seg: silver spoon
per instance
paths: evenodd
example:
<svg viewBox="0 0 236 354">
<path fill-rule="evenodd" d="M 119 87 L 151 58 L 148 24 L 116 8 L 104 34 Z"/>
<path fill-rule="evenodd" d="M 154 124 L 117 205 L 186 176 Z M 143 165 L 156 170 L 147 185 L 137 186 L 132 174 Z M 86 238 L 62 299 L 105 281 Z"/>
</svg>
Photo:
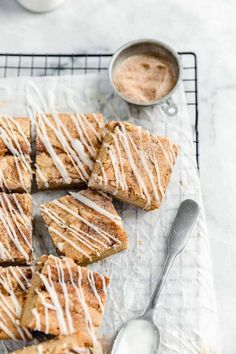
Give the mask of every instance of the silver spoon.
<svg viewBox="0 0 236 354">
<path fill-rule="evenodd" d="M 130 332 L 131 325 L 135 323 L 136 328 L 139 328 L 142 334 L 146 331 L 146 332 L 149 337 L 149 348 L 144 353 L 143 349 L 140 349 L 140 353 L 149 354 L 157 353 L 160 343 L 160 333 L 153 320 L 153 314 L 159 297 L 168 274 L 172 264 L 177 255 L 185 248 L 191 232 L 199 213 L 199 205 L 194 201 L 189 199 L 182 202 L 179 208 L 170 232 L 169 235 L 167 245 L 167 254 L 165 262 L 148 306 L 144 314 L 140 317 L 128 321 L 123 325 L 114 341 L 111 354 L 135 354 L 139 352 L 139 348 L 143 345 L 145 346 L 143 339 L 137 334 L 132 334 L 132 339 L 130 334 L 128 339 L 126 338 L 128 331 Z M 124 344 L 124 338 L 125 340 L 125 347 Z"/>
</svg>

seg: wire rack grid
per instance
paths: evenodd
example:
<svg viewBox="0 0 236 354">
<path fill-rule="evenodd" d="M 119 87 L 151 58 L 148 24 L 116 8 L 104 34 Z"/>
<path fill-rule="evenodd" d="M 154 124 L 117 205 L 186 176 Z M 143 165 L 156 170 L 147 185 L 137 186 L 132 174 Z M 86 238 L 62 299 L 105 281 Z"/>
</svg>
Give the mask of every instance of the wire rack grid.
<svg viewBox="0 0 236 354">
<path fill-rule="evenodd" d="M 98 72 L 107 70 L 112 54 L 107 53 L 105 54 L 100 53 L 98 54 L 22 54 L 2 53 L 0 56 L 0 77 L 4 78 L 8 77 L 31 76 L 47 76 L 75 74 Z M 182 79 L 186 95 L 190 115 L 195 147 L 195 153 L 198 169 L 199 167 L 199 144 L 198 121 L 198 80 L 197 76 L 198 72 L 197 65 L 197 55 L 193 52 L 178 52 L 182 59 L 183 67 L 183 75 Z"/>
</svg>

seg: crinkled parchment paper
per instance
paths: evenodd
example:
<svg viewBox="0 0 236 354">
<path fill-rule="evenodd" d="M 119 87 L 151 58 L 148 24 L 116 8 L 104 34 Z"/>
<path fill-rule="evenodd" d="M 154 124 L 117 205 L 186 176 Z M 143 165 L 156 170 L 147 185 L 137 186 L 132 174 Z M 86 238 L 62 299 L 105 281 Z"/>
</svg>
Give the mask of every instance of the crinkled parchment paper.
<svg viewBox="0 0 236 354">
<path fill-rule="evenodd" d="M 33 94 L 32 82 L 38 87 L 50 111 L 53 104 L 58 111 L 99 111 L 104 113 L 106 119 L 127 120 L 142 126 L 159 135 L 167 136 L 180 146 L 181 151 L 168 188 L 165 199 L 160 210 L 152 212 L 145 212 L 131 205 L 115 202 L 116 206 L 122 217 L 124 226 L 129 236 L 129 249 L 89 267 L 108 275 L 111 279 L 105 315 L 101 329 L 104 345 L 108 348 L 114 335 L 125 320 L 142 314 L 147 304 L 164 261 L 167 237 L 178 207 L 181 201 L 187 198 L 195 199 L 201 206 L 201 213 L 186 249 L 176 260 L 155 311 L 155 320 L 161 331 L 160 354 L 220 354 L 217 330 L 217 317 L 209 242 L 202 204 L 199 178 L 195 160 L 192 132 L 186 105 L 183 87 L 180 86 L 174 97 L 179 107 L 179 115 L 170 119 L 158 107 L 137 109 L 131 108 L 113 94 L 105 73 L 74 76 L 2 79 L 0 83 L 0 113 L 18 116 L 28 115 L 27 92 Z M 39 214 L 39 205 L 67 193 L 65 190 L 33 193 L 34 207 L 34 253 L 36 258 L 43 253 L 56 253 Z M 13 345 L 9 340 L 0 346 L 2 352 L 21 346 L 22 342 Z"/>
</svg>

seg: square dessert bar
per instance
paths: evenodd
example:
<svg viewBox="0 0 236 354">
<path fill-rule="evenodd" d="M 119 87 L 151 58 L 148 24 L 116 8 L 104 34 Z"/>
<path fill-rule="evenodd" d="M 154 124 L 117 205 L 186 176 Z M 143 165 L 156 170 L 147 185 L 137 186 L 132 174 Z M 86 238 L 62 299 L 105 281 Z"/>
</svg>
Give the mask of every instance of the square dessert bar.
<svg viewBox="0 0 236 354">
<path fill-rule="evenodd" d="M 100 343 L 94 347 L 90 340 L 81 336 L 81 335 L 76 333 L 76 334 L 66 336 L 54 339 L 49 340 L 41 343 L 37 345 L 29 346 L 11 353 L 14 354 L 67 354 L 71 353 L 78 354 L 101 354 L 103 353 Z"/>
<path fill-rule="evenodd" d="M 30 194 L 14 194 L 0 193 L 0 264 L 4 265 L 13 264 L 30 264 L 32 260 L 32 200 Z"/>
<path fill-rule="evenodd" d="M 7 116 L 0 116 L 0 190 L 10 192 L 29 192 L 31 188 L 32 173 L 31 168 L 31 123 L 30 118 L 14 118 Z"/>
<path fill-rule="evenodd" d="M 106 133 L 89 181 L 89 187 L 112 194 L 117 198 L 128 203 L 133 204 L 146 210 L 151 210 L 159 208 L 165 193 L 178 153 L 178 146 L 169 139 L 165 137 L 160 137 L 150 134 L 148 131 L 127 122 L 110 122 L 106 124 Z"/>
<path fill-rule="evenodd" d="M 41 114 L 37 116 L 36 121 L 36 178 L 38 189 L 55 189 L 76 186 L 83 184 L 87 184 L 102 140 L 103 135 L 104 117 L 100 114 L 86 113 L 88 114 L 79 113 L 75 115 L 71 114 L 64 114 L 59 113 L 55 114 Z"/>
<path fill-rule="evenodd" d="M 20 339 L 24 340 L 31 339 L 31 335 L 28 329 L 21 327 L 19 322 L 21 315 L 22 308 L 26 295 L 26 291 L 28 288 L 29 284 L 32 274 L 31 268 L 23 267 L 8 267 L 6 268 L 0 267 L 0 340 L 13 339 Z"/>
<path fill-rule="evenodd" d="M 127 234 L 122 227 L 121 223 L 121 219 L 118 215 L 113 205 L 111 198 L 106 195 L 90 189 L 86 189 L 76 193 L 71 192 L 70 194 L 41 206 L 41 213 L 48 227 L 49 233 L 59 253 L 71 258 L 77 263 L 81 265 L 86 265 L 89 263 L 95 262 L 127 248 L 128 244 Z"/>
<path fill-rule="evenodd" d="M 74 263 L 74 261 L 66 257 L 61 258 L 53 256 L 42 256 L 37 262 L 36 267 L 27 296 L 23 310 L 21 320 L 21 325 L 26 327 L 31 330 L 36 330 L 57 336 L 78 333 L 82 336 L 89 337 L 94 344 L 97 340 L 96 335 L 102 319 L 106 297 L 106 289 L 109 279 L 100 274 L 79 266 Z"/>
</svg>

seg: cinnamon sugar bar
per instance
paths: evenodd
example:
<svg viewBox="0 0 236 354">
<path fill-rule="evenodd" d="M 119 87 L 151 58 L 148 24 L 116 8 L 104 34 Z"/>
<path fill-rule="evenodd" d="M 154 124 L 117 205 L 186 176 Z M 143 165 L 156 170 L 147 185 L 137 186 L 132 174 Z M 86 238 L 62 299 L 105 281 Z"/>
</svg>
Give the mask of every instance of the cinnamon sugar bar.
<svg viewBox="0 0 236 354">
<path fill-rule="evenodd" d="M 32 260 L 32 199 L 30 195 L 25 193 L 21 194 L 13 193 L 14 194 L 0 193 L 0 264 L 4 265 L 13 264 L 30 264 Z"/>
<path fill-rule="evenodd" d="M 63 255 L 70 257 L 77 263 L 81 265 L 85 265 L 95 262 L 127 248 L 128 244 L 128 237 L 121 224 L 121 220 L 114 207 L 111 198 L 105 195 L 90 189 L 86 189 L 76 193 L 72 193 L 57 200 L 53 201 L 41 206 L 41 213 L 48 227 L 49 233 L 58 251 Z"/>
<path fill-rule="evenodd" d="M 36 178 L 38 189 L 55 189 L 83 185 L 87 184 L 99 149 L 101 144 L 103 133 L 104 119 L 101 114 L 86 113 L 70 114 L 57 113 L 53 114 L 39 114 L 36 119 L 36 132 L 37 136 L 36 141 Z"/>
<path fill-rule="evenodd" d="M 0 116 L 0 190 L 7 192 L 29 192 L 31 189 L 32 174 L 31 167 L 31 123 L 30 118 L 13 118 L 9 116 Z"/>
<path fill-rule="evenodd" d="M 102 319 L 106 297 L 106 288 L 109 281 L 107 277 L 77 265 L 70 259 L 66 257 L 42 256 L 38 261 L 36 265 L 36 269 L 32 279 L 30 288 L 28 292 L 21 319 L 21 325 L 26 327 L 31 330 L 36 330 L 57 336 L 61 335 L 63 336 L 78 333 L 82 336 L 89 337 L 92 343 L 97 343 L 96 335 Z"/>
<path fill-rule="evenodd" d="M 22 308 L 26 295 L 26 291 L 27 291 L 32 274 L 31 268 L 21 267 L 8 267 L 6 268 L 0 267 L 0 340 L 12 339 L 14 340 L 18 339 L 27 340 L 32 339 L 29 331 L 27 328 L 20 326 L 19 320 L 20 320 Z"/>
<path fill-rule="evenodd" d="M 117 198 L 128 203 L 133 204 L 146 210 L 152 210 L 160 207 L 168 185 L 175 163 L 178 153 L 178 146 L 169 139 L 165 137 L 159 137 L 151 134 L 146 130 L 140 127 L 127 122 L 110 122 L 106 124 L 106 133 L 89 181 L 89 187 L 112 194 Z"/>
</svg>

